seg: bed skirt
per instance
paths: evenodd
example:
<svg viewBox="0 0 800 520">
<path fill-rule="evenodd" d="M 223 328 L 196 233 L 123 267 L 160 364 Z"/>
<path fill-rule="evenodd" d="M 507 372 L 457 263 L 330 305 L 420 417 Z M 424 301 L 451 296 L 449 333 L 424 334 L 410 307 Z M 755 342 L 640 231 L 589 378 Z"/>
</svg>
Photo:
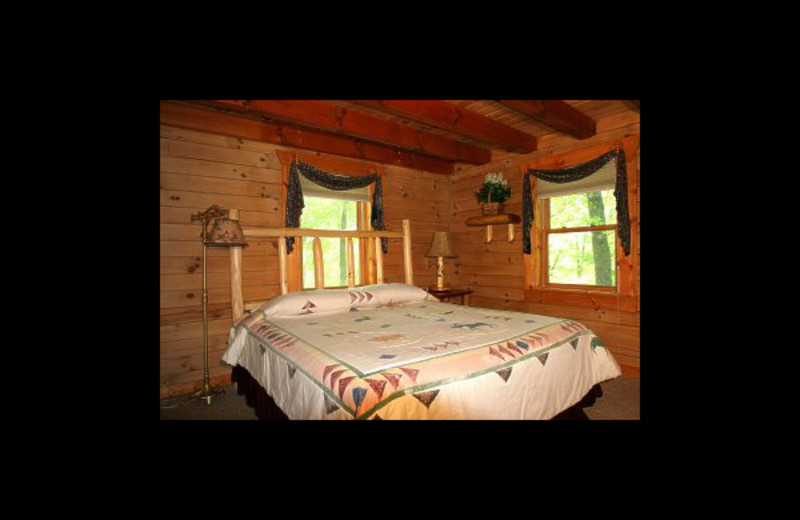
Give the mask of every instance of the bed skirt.
<svg viewBox="0 0 800 520">
<path fill-rule="evenodd" d="M 265 390 L 251 375 L 244 367 L 237 365 L 232 369 L 231 381 L 237 384 L 237 394 L 245 396 L 247 405 L 254 409 L 257 416 L 260 420 L 288 420 L 287 416 L 275 403 Z M 597 398 L 602 396 L 602 390 L 599 384 L 595 384 L 578 403 L 558 414 L 551 420 L 589 420 L 583 409 L 592 406 Z"/>
</svg>

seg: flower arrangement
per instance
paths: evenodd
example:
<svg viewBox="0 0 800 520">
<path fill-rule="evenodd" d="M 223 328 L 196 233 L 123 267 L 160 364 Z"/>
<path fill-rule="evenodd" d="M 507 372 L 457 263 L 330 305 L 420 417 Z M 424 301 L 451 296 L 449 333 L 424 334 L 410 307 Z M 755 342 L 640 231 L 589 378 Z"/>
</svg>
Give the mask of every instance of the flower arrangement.
<svg viewBox="0 0 800 520">
<path fill-rule="evenodd" d="M 502 173 L 488 173 L 485 178 L 481 189 L 475 192 L 476 200 L 480 203 L 484 215 L 498 214 L 502 212 L 505 201 L 509 199 L 511 195 L 511 190 L 506 179 L 504 178 Z"/>
</svg>

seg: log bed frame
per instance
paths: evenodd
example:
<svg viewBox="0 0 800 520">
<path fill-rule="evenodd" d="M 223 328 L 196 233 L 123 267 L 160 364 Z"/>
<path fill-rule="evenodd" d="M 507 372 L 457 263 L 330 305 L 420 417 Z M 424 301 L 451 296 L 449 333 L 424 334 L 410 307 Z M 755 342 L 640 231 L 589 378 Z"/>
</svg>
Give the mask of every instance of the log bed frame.
<svg viewBox="0 0 800 520">
<path fill-rule="evenodd" d="M 380 238 L 395 239 L 403 239 L 404 282 L 410 285 L 414 283 L 412 262 L 410 221 L 405 218 L 402 222 L 402 232 L 384 231 L 347 231 L 291 228 L 243 227 L 245 238 L 274 238 L 278 240 L 279 283 L 282 295 L 289 293 L 288 276 L 288 256 L 285 237 L 313 237 L 314 270 L 315 274 L 315 289 L 324 289 L 324 271 L 321 238 L 326 237 L 346 238 L 347 287 L 355 287 L 355 267 L 353 243 L 354 238 L 374 241 L 374 254 L 376 273 L 372 273 L 372 260 L 368 257 L 367 274 L 368 283 L 384 283 L 384 264 Z M 230 252 L 231 292 L 233 321 L 238 320 L 244 313 L 260 305 L 262 301 L 243 302 L 241 248 L 232 248 Z M 239 220 L 239 209 L 230 209 L 229 218 Z"/>
<path fill-rule="evenodd" d="M 288 256 L 285 237 L 313 237 L 314 270 L 315 274 L 315 289 L 324 289 L 324 267 L 320 237 L 331 237 L 346 238 L 347 281 L 348 287 L 355 287 L 355 278 L 353 238 L 374 240 L 375 273 L 372 272 L 371 256 L 368 263 L 367 276 L 369 283 L 384 283 L 384 268 L 381 238 L 394 239 L 403 239 L 404 282 L 409 285 L 413 285 L 410 220 L 402 219 L 402 232 L 382 231 L 344 231 L 295 228 L 242 227 L 245 238 L 275 238 L 278 244 L 279 281 L 282 295 L 289 293 L 288 276 Z M 260 384 L 242 367 L 238 365 L 232 369 L 231 380 L 236 386 L 238 395 L 244 394 L 248 405 L 254 408 L 258 418 L 264 420 L 284 420 L 288 418 Z M 230 252 L 232 307 L 233 319 L 234 323 L 246 313 L 265 302 L 259 301 L 244 302 L 242 287 L 242 248 L 232 248 Z M 593 405 L 596 398 L 602 396 L 602 390 L 598 383 L 579 402 L 555 416 L 553 420 L 588 420 L 582 409 Z M 228 217 L 235 220 L 239 220 L 239 209 L 230 209 Z"/>
</svg>

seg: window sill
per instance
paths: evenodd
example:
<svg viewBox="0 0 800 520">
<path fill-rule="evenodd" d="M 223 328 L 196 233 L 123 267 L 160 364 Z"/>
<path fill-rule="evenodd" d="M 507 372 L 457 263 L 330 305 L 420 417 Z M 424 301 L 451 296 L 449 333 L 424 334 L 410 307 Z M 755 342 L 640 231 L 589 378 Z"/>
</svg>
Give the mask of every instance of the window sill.
<svg viewBox="0 0 800 520">
<path fill-rule="evenodd" d="M 568 305 L 619 310 L 630 312 L 637 312 L 637 302 L 635 297 L 620 295 L 616 292 L 588 290 L 589 289 L 546 288 L 548 289 L 526 289 L 524 293 L 526 302 L 557 305 Z"/>
</svg>

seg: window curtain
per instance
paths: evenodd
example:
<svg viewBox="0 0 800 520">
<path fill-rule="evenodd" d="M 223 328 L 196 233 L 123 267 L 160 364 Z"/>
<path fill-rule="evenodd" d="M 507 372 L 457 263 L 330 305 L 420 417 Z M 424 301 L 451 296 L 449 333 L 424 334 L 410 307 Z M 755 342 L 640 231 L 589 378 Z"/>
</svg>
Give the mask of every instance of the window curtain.
<svg viewBox="0 0 800 520">
<path fill-rule="evenodd" d="M 616 200 L 617 220 L 618 233 L 626 256 L 630 254 L 630 226 L 628 200 L 627 169 L 624 149 L 618 148 L 589 161 L 578 165 L 556 170 L 528 169 L 523 178 L 523 254 L 531 254 L 530 230 L 534 220 L 533 203 L 531 192 L 530 174 L 545 181 L 555 183 L 568 183 L 582 179 L 598 171 L 611 160 L 616 158 L 616 174 L 614 194 Z"/>
<path fill-rule="evenodd" d="M 341 191 L 362 188 L 375 183 L 371 212 L 371 224 L 374 230 L 385 230 L 384 212 L 381 177 L 378 173 L 362 176 L 347 176 L 331 174 L 295 159 L 290 166 L 286 205 L 285 226 L 296 228 L 300 227 L 300 219 L 304 205 L 303 192 L 299 175 L 303 175 L 307 179 L 330 190 Z M 286 237 L 287 247 L 287 252 L 292 253 L 295 237 Z M 381 245 L 384 253 L 388 253 L 388 238 L 381 238 Z"/>
</svg>

